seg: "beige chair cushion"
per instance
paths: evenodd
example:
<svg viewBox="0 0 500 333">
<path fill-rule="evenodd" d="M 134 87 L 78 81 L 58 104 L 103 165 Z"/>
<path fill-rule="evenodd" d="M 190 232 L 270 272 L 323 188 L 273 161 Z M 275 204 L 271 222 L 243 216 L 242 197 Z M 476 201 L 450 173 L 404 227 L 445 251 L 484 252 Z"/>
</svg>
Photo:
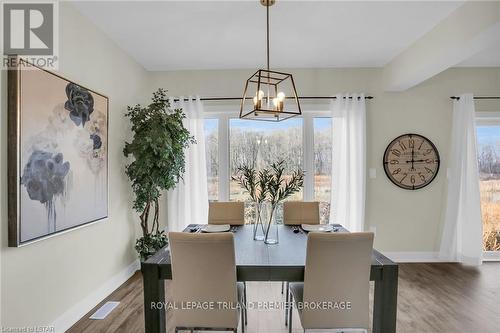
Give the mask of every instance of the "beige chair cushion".
<svg viewBox="0 0 500 333">
<path fill-rule="evenodd" d="M 320 224 L 319 206 L 318 202 L 290 201 L 283 203 L 283 223 L 286 225 L 316 224 Z"/>
<path fill-rule="evenodd" d="M 290 283 L 290 289 L 295 301 L 301 304 L 302 308 L 298 307 L 302 326 L 306 329 L 333 329 L 338 328 L 369 329 L 369 283 L 373 245 L 373 233 L 312 233 L 308 234 L 306 263 L 304 283 Z M 313 308 L 309 305 L 322 304 L 320 308 Z"/>
<path fill-rule="evenodd" d="M 220 224 L 241 225 L 245 225 L 244 214 L 244 202 L 210 202 L 209 207 L 208 224 Z"/>
<path fill-rule="evenodd" d="M 176 327 L 232 328 L 238 328 L 238 301 L 242 299 L 243 291 L 242 286 L 237 286 L 235 260 L 234 241 L 232 233 L 197 234 L 170 232 L 169 237 L 172 265 L 172 299 L 177 308 L 173 310 L 173 322 Z M 188 304 L 208 305 L 210 308 L 186 308 Z M 222 308 L 217 304 L 229 304 L 232 308 Z"/>
</svg>

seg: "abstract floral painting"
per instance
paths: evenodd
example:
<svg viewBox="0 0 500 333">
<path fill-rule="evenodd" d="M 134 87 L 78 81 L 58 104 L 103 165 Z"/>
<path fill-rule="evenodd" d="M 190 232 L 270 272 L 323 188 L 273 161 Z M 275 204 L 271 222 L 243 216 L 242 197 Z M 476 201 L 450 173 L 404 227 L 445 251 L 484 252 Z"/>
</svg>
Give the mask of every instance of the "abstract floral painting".
<svg viewBox="0 0 500 333">
<path fill-rule="evenodd" d="M 9 207 L 9 246 L 18 246 L 63 231 L 106 218 L 108 214 L 108 98 L 47 71 L 33 67 L 29 69 L 19 69 L 9 74 L 9 143 L 10 149 L 15 149 L 15 153 L 8 154 L 10 160 L 15 154 L 17 162 L 15 167 L 9 159 L 9 188 L 15 197 L 9 196 Z M 10 179 L 16 173 L 17 184 Z M 15 122 L 17 130 L 11 128 Z M 16 83 L 17 89 L 11 87 Z M 15 116 L 17 121 L 10 119 Z"/>
</svg>

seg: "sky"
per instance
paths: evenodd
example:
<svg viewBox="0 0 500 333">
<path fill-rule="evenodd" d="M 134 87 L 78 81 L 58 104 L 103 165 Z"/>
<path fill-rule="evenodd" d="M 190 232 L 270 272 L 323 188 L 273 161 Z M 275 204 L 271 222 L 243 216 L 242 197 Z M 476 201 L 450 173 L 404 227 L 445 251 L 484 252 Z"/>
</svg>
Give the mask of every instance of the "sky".
<svg viewBox="0 0 500 333">
<path fill-rule="evenodd" d="M 500 126 L 477 126 L 477 136 L 478 146 L 489 145 L 494 146 L 497 154 L 500 154 Z"/>
</svg>

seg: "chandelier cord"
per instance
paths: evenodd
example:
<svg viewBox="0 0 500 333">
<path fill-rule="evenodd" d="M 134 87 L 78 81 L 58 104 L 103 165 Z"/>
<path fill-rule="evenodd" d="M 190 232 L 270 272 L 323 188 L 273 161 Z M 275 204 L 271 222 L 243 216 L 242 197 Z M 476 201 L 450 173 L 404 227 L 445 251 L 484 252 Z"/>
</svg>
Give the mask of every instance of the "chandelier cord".
<svg viewBox="0 0 500 333">
<path fill-rule="evenodd" d="M 267 28 L 267 69 L 269 72 L 270 68 L 270 50 L 269 52 L 270 46 L 270 34 L 269 29 L 270 31 L 269 24 L 269 6 L 270 8 L 269 1 L 271 0 L 268 0 L 268 2 L 266 6 L 266 10 Z"/>
</svg>

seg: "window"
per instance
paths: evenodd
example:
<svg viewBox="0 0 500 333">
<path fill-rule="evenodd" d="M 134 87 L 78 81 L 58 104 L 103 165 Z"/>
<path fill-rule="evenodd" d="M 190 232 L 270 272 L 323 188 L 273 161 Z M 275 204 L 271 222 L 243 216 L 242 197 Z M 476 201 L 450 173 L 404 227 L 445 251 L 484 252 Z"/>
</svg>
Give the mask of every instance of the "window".
<svg viewBox="0 0 500 333">
<path fill-rule="evenodd" d="M 204 122 L 205 142 L 206 156 L 207 182 L 208 184 L 208 197 L 210 201 L 218 200 L 218 195 L 219 179 L 218 175 L 219 165 L 218 140 L 218 119 L 205 119 Z"/>
<path fill-rule="evenodd" d="M 227 107 L 227 111 L 220 110 L 214 111 L 206 110 L 205 126 L 206 152 L 208 183 L 209 200 L 230 201 L 243 201 L 248 200 L 247 194 L 230 178 L 235 175 L 237 167 L 243 164 L 253 165 L 258 169 L 268 165 L 281 159 L 285 160 L 287 172 L 299 167 L 306 171 L 303 189 L 287 200 L 320 201 L 321 222 L 328 224 L 331 180 L 331 163 L 332 159 L 331 126 L 332 120 L 328 116 L 330 112 L 307 112 L 301 117 L 292 118 L 282 122 L 269 122 L 246 120 L 239 119 L 233 107 Z M 282 219 L 282 207 L 278 207 L 276 216 L 279 223 Z"/>
<path fill-rule="evenodd" d="M 496 122 L 491 120 L 489 121 L 479 119 L 477 127 L 477 149 L 480 184 L 481 206 L 483 225 L 483 247 L 484 251 L 500 251 L 500 117 Z"/>
<path fill-rule="evenodd" d="M 328 223 L 329 218 L 330 202 L 331 178 L 332 154 L 332 137 L 331 133 L 332 129 L 332 118 L 314 118 L 314 200 L 320 202 L 320 213 L 321 223 Z"/>
<path fill-rule="evenodd" d="M 295 118 L 278 123 L 235 119 L 231 119 L 229 125 L 230 134 L 229 139 L 230 169 L 230 177 L 235 176 L 237 169 L 240 165 L 247 165 L 255 167 L 257 170 L 267 167 L 271 164 L 280 160 L 284 160 L 287 174 L 298 168 L 302 168 L 302 118 Z M 235 201 L 244 201 L 248 199 L 246 193 L 236 182 L 231 180 L 230 183 L 230 200 Z M 291 196 L 288 200 L 302 200 L 303 195 L 302 191 Z M 282 221 L 282 209 L 278 208 L 276 216 L 278 221 Z"/>
</svg>

